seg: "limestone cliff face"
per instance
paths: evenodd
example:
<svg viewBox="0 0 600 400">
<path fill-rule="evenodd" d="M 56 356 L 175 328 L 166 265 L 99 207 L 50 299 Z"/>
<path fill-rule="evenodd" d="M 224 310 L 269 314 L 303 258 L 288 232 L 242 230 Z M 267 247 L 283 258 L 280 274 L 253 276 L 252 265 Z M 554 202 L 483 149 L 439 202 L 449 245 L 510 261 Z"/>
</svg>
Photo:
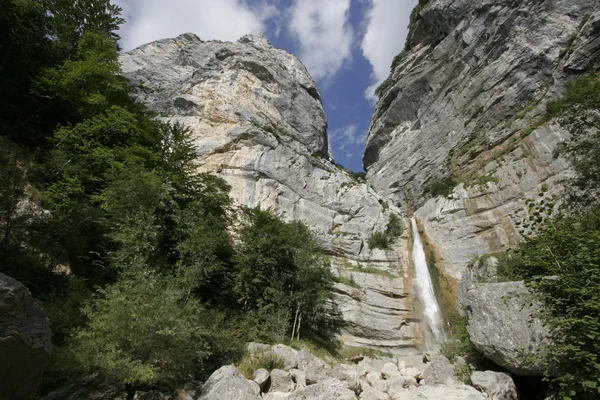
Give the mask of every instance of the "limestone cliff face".
<svg viewBox="0 0 600 400">
<path fill-rule="evenodd" d="M 271 208 L 285 219 L 303 220 L 311 227 L 330 254 L 332 269 L 354 285 L 336 284 L 336 302 L 346 323 L 341 337 L 350 344 L 390 349 L 396 351 L 410 351 L 414 348 L 415 325 L 410 320 L 410 287 L 405 287 L 404 282 L 408 266 L 395 251 L 369 250 L 366 239 L 375 231 L 384 231 L 391 213 L 400 213 L 399 209 L 389 205 L 368 186 L 334 164 L 329 155 L 326 132 L 327 125 L 318 90 L 304 66 L 291 54 L 275 48 L 261 35 L 248 35 L 234 43 L 203 41 L 190 33 L 175 38 L 162 40 L 143 46 L 121 56 L 123 72 L 136 89 L 136 96 L 164 120 L 183 123 L 192 129 L 204 172 L 213 172 L 225 179 L 232 186 L 231 197 L 240 204 L 252 207 Z"/>
<path fill-rule="evenodd" d="M 378 102 L 372 121 L 364 160 L 369 184 L 386 199 L 403 204 L 418 217 L 438 263 L 451 280 L 458 280 L 469 260 L 483 254 L 498 251 L 521 240 L 521 234 L 532 228 L 529 219 L 536 212 L 550 213 L 560 197 L 561 184 L 570 174 L 568 162 L 552 155 L 555 145 L 569 136 L 554 123 L 543 118 L 547 102 L 560 95 L 566 80 L 600 69 L 600 5 L 597 0 L 454 0 L 422 0 L 419 14 L 413 24 L 409 44 L 410 50 L 403 54 Z M 437 182 L 450 186 L 446 193 L 433 197 L 425 192 Z"/>
</svg>

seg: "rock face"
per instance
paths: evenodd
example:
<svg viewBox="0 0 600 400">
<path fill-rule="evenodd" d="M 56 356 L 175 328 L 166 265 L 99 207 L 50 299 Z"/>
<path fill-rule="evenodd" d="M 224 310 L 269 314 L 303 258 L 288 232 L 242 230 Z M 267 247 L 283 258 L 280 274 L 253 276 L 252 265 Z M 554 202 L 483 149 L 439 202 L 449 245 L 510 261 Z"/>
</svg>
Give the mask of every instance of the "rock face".
<svg viewBox="0 0 600 400">
<path fill-rule="evenodd" d="M 395 251 L 387 252 L 369 249 L 366 239 L 374 232 L 384 231 L 392 213 L 400 213 L 399 209 L 385 202 L 367 185 L 332 162 L 329 152 L 326 131 L 327 125 L 318 90 L 305 68 L 296 57 L 282 50 L 276 49 L 261 35 L 248 35 L 234 43 L 203 41 L 191 34 L 185 34 L 173 39 L 162 40 L 145 45 L 121 56 L 122 71 L 136 89 L 136 96 L 165 121 L 183 123 L 192 130 L 201 162 L 200 171 L 217 173 L 232 186 L 231 197 L 239 203 L 251 207 L 271 208 L 285 219 L 304 220 L 316 234 L 321 243 L 330 252 L 333 271 L 357 283 L 351 286 L 341 283 L 336 286 L 336 303 L 346 324 L 341 333 L 345 343 L 402 352 L 414 352 L 414 327 L 409 310 L 410 284 L 406 283 L 408 263 L 404 263 Z M 368 267 L 371 272 L 382 272 L 378 274 L 360 272 Z"/>
<path fill-rule="evenodd" d="M 246 380 L 242 374 L 233 366 L 224 366 L 213 373 L 205 383 L 202 389 L 202 394 L 198 400 L 220 400 L 224 399 L 233 400 L 261 400 L 260 394 L 256 393 L 250 381 Z"/>
<path fill-rule="evenodd" d="M 516 375 L 543 375 L 545 371 L 544 367 L 538 363 L 528 362 L 527 357 L 534 355 L 539 355 L 542 346 L 549 343 L 549 333 L 540 320 L 535 317 L 535 312 L 540 309 L 540 304 L 534 301 L 523 282 L 506 282 L 504 283 L 485 283 L 475 284 L 467 291 L 465 304 L 469 320 L 468 327 L 469 336 L 473 344 L 483 355 Z"/>
<path fill-rule="evenodd" d="M 497 251 L 520 242 L 522 232 L 528 230 L 529 202 L 556 205 L 555 196 L 560 196 L 563 180 L 570 176 L 568 165 L 563 159 L 552 157 L 553 148 L 569 134 L 550 121 L 543 120 L 547 101 L 560 95 L 566 80 L 598 69 L 600 46 L 600 14 L 596 0 L 559 0 L 550 2 L 499 0 L 421 0 L 421 9 L 413 24 L 408 51 L 400 58 L 379 100 L 372 120 L 364 160 L 368 181 L 378 194 L 395 203 L 401 202 L 418 217 L 443 274 L 454 280 L 459 280 L 468 261 L 476 256 Z M 445 179 L 452 175 L 454 182 Z"/>
<path fill-rule="evenodd" d="M 51 333 L 48 320 L 44 311 L 33 299 L 28 289 L 19 282 L 1 273 L 0 274 L 0 398 L 21 399 L 29 399 L 33 397 L 49 359 L 52 348 Z"/>
</svg>

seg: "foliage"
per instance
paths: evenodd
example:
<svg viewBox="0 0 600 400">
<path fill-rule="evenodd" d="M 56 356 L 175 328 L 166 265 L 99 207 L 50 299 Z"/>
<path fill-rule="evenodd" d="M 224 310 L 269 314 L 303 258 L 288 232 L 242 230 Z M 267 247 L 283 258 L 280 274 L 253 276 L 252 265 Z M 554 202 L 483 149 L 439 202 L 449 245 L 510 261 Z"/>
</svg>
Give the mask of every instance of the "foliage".
<svg viewBox="0 0 600 400">
<path fill-rule="evenodd" d="M 572 138 L 557 148 L 557 155 L 562 154 L 568 157 L 576 171 L 576 175 L 572 183 L 576 190 L 571 191 L 571 205 L 584 207 L 600 200 L 600 165 L 598 161 L 600 157 L 600 115 L 598 111 L 600 107 L 600 75 L 593 75 L 580 78 L 567 84 L 567 88 L 563 97 L 548 104 L 548 116 L 557 118 L 560 124 L 569 130 Z"/>
<path fill-rule="evenodd" d="M 464 357 L 474 352 L 474 347 L 470 341 L 467 329 L 467 323 L 468 321 L 466 317 L 454 316 L 449 319 L 449 327 L 452 338 L 441 344 L 440 352 L 453 363 L 457 357 Z"/>
<path fill-rule="evenodd" d="M 401 236 L 404 231 L 402 221 L 397 215 L 392 213 L 390 215 L 388 223 L 384 232 L 375 232 L 368 238 L 367 243 L 371 249 L 377 248 L 384 249 L 388 249 L 393 242 L 399 237 Z"/>
<path fill-rule="evenodd" d="M 282 369 L 286 366 L 284 360 L 272 353 L 267 353 L 252 357 L 248 353 L 235 365 L 246 378 L 252 380 L 255 371 L 262 368 L 268 370 L 269 372 L 275 369 Z"/>
<path fill-rule="evenodd" d="M 440 196 L 447 196 L 451 194 L 453 189 L 456 185 L 456 182 L 453 177 L 449 177 L 443 178 L 433 177 L 427 182 L 423 189 L 424 194 L 427 194 L 433 197 Z"/>
<path fill-rule="evenodd" d="M 560 216 L 539 232 L 537 236 L 528 238 L 526 243 L 501 261 L 500 267 L 508 271 L 513 278 L 525 279 L 528 285 L 538 294 L 545 305 L 541 315 L 553 335 L 553 343 L 540 358 L 546 362 L 550 374 L 556 377 L 551 380 L 560 391 L 562 398 L 596 398 L 600 392 L 600 321 L 600 248 L 600 208 L 597 206 L 582 214 Z"/>
</svg>

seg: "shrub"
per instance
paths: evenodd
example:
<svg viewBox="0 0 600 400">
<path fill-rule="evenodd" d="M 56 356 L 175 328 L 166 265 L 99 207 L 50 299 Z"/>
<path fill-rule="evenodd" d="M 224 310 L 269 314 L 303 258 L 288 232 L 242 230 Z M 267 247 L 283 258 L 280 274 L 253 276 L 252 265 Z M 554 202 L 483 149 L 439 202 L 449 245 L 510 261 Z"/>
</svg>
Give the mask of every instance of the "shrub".
<svg viewBox="0 0 600 400">
<path fill-rule="evenodd" d="M 274 369 L 282 369 L 285 367 L 285 363 L 283 359 L 272 353 L 267 353 L 252 357 L 246 353 L 243 358 L 235 365 L 247 379 L 253 379 L 255 371 L 262 368 L 271 371 Z"/>
<path fill-rule="evenodd" d="M 451 194 L 454 187 L 456 186 L 457 182 L 451 177 L 442 178 L 434 177 L 429 180 L 426 184 L 423 189 L 424 194 L 427 194 L 433 197 L 440 196 L 447 196 Z"/>
</svg>

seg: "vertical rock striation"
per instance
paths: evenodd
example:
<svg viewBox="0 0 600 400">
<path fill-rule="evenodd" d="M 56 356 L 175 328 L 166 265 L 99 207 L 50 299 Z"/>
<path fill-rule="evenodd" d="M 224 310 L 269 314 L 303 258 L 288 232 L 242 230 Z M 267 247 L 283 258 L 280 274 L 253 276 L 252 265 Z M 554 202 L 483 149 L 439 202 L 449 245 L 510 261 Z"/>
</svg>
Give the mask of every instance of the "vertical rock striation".
<svg viewBox="0 0 600 400">
<path fill-rule="evenodd" d="M 346 323 L 341 336 L 350 344 L 402 351 L 414 349 L 414 324 L 408 320 L 410 308 L 406 302 L 411 292 L 403 285 L 408 264 L 403 262 L 395 251 L 369 250 L 366 239 L 374 232 L 385 230 L 391 214 L 401 211 L 388 204 L 367 185 L 334 163 L 329 153 L 326 130 L 327 126 L 319 92 L 306 69 L 295 56 L 275 48 L 261 35 L 248 35 L 233 43 L 201 40 L 193 34 L 185 34 L 176 38 L 161 40 L 140 47 L 121 56 L 123 73 L 135 88 L 136 96 L 164 121 L 182 123 L 192 129 L 201 162 L 200 171 L 217 173 L 232 186 L 231 195 L 237 203 L 251 207 L 271 208 L 287 220 L 303 220 L 310 226 L 330 255 L 333 271 L 355 284 L 336 283 L 336 303 Z"/>
<path fill-rule="evenodd" d="M 372 120 L 364 160 L 368 181 L 378 194 L 393 202 L 400 202 L 419 217 L 442 272 L 454 280 L 459 280 L 469 260 L 482 254 L 498 251 L 520 242 L 522 233 L 528 230 L 530 212 L 542 207 L 544 213 L 550 213 L 560 197 L 562 182 L 570 176 L 569 164 L 563 159 L 552 157 L 556 144 L 568 138 L 568 133 L 544 117 L 547 101 L 560 95 L 566 80 L 600 69 L 600 8 L 596 0 L 517 1 L 509 0 L 422 0 L 419 11 L 412 22 L 407 51 L 398 57 L 394 71 L 384 86 Z"/>
</svg>

